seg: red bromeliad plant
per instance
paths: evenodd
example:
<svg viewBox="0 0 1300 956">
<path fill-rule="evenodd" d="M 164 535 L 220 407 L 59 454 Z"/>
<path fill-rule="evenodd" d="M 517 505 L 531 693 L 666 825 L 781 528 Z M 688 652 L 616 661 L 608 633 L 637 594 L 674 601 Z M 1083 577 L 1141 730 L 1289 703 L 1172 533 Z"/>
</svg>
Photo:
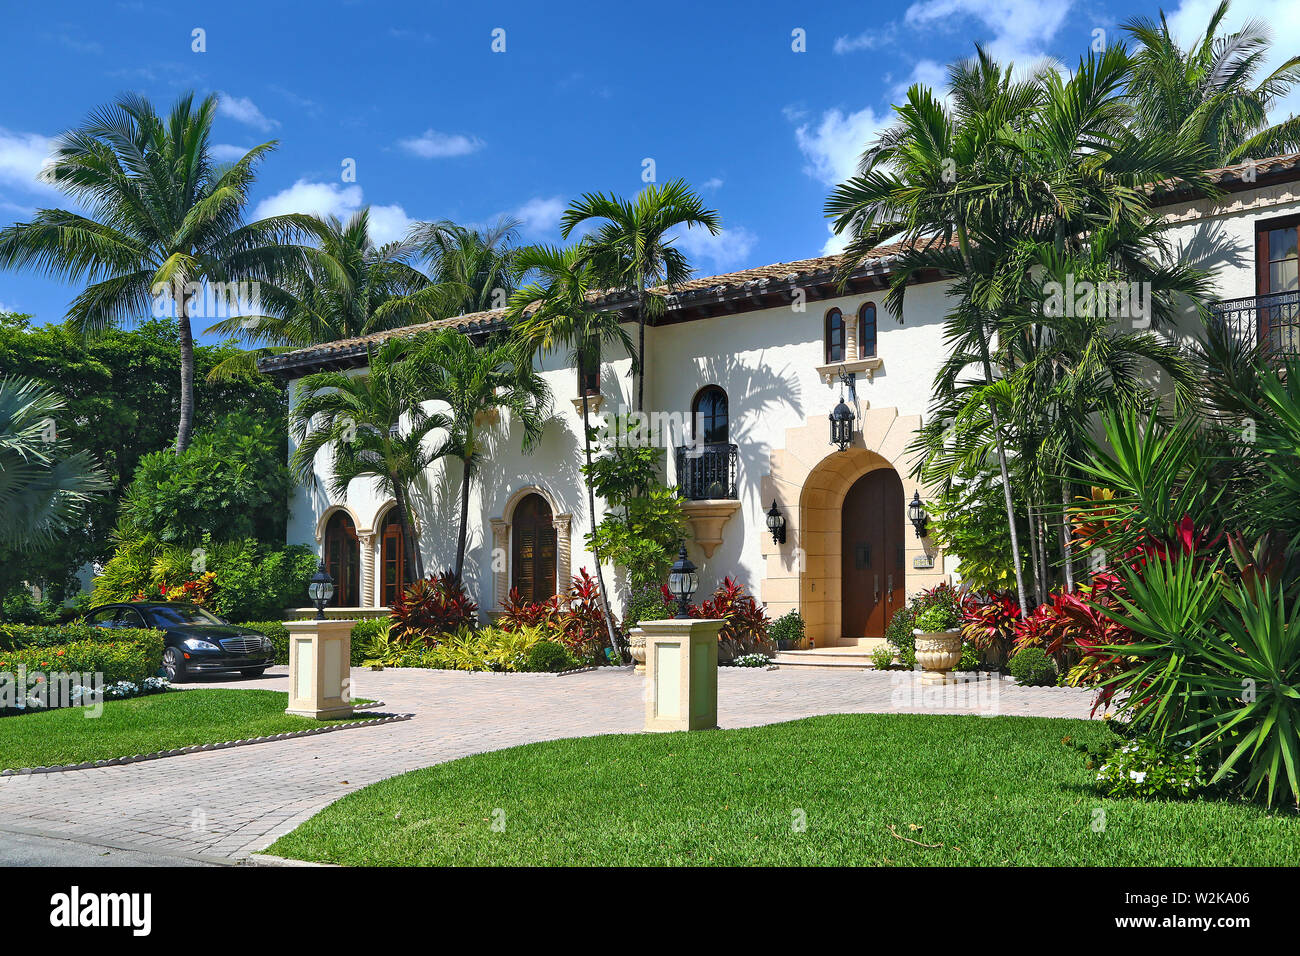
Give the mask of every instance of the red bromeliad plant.
<svg viewBox="0 0 1300 956">
<path fill-rule="evenodd" d="M 409 642 L 419 640 L 430 645 L 437 643 L 443 635 L 456 632 L 463 627 L 472 627 L 476 620 L 477 604 L 470 599 L 462 584 L 457 582 L 453 572 L 447 571 L 415 582 L 405 589 L 393 605 L 391 615 L 394 622 L 392 630 L 393 635 L 400 640 Z"/>
<path fill-rule="evenodd" d="M 580 568 L 578 575 L 574 576 L 559 616 L 561 640 L 570 650 L 589 657 L 603 654 L 605 648 L 610 645 L 609 629 L 602 607 L 598 583 L 584 568 Z"/>
<path fill-rule="evenodd" d="M 541 627 L 547 630 L 558 630 L 560 626 L 561 609 L 559 594 L 542 601 L 532 602 L 521 600 L 517 587 L 511 589 L 508 596 L 501 604 L 502 611 L 497 623 L 503 630 L 516 631 L 529 627 Z"/>
<path fill-rule="evenodd" d="M 963 623 L 961 636 L 976 647 L 984 656 L 990 667 L 1001 668 L 1009 658 L 1016 635 L 1016 626 L 1021 616 L 1019 604 L 1008 595 L 993 595 L 985 600 L 969 599 L 962 604 Z"/>
</svg>

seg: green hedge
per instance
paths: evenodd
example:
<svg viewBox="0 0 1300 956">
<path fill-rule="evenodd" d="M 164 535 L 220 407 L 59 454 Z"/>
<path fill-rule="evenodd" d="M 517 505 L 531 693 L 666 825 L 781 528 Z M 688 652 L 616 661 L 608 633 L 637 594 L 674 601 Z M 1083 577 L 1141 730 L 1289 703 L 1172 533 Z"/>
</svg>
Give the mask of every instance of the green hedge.
<svg viewBox="0 0 1300 956">
<path fill-rule="evenodd" d="M 289 661 L 289 634 L 284 622 L 276 620 L 239 622 L 238 626 L 258 631 L 270 639 L 275 648 L 275 663 L 287 665 Z M 390 623 L 388 618 L 359 620 L 354 627 L 352 634 L 351 653 L 351 666 L 361 666 L 366 656 L 365 649 L 370 639 L 376 632 L 387 629 Z"/>
<path fill-rule="evenodd" d="M 0 650 L 0 672 L 16 673 L 19 667 L 25 667 L 28 672 L 60 672 L 101 673 L 106 684 L 126 680 L 138 683 L 156 674 L 161 667 L 165 636 L 161 631 L 140 629 L 109 630 L 89 628 L 99 633 L 88 639 L 75 639 L 63 642 L 36 644 Z"/>
</svg>

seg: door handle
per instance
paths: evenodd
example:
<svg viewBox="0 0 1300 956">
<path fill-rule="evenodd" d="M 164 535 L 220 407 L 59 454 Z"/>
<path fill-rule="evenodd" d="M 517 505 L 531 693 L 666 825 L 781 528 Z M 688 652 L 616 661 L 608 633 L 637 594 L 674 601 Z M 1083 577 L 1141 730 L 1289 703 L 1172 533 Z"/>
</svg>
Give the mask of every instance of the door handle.
<svg viewBox="0 0 1300 956">
<path fill-rule="evenodd" d="M 874 575 L 874 580 L 873 591 L 874 589 L 873 604 L 879 601 L 879 574 Z"/>
<path fill-rule="evenodd" d="M 886 600 L 887 604 L 892 604 L 892 592 L 893 588 L 892 581 L 893 575 L 889 574 L 887 577 L 887 587 Z"/>
</svg>

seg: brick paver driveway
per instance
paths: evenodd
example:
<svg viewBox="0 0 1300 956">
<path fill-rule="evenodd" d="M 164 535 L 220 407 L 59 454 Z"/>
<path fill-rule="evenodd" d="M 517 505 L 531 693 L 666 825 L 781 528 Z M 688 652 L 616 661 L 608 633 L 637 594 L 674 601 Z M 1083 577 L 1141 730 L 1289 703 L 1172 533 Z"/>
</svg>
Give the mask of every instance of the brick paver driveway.
<svg viewBox="0 0 1300 956">
<path fill-rule="evenodd" d="M 609 669 L 566 676 L 485 674 L 416 670 L 353 671 L 354 694 L 386 701 L 385 711 L 415 714 L 411 721 L 121 766 L 60 773 L 0 778 L 0 831 L 46 835 L 110 846 L 234 861 L 262 848 L 340 796 L 386 777 L 467 755 L 540 740 L 641 730 L 644 712 L 643 681 L 628 669 Z M 1020 688 L 1002 679 L 981 686 L 980 696 L 937 698 L 919 696 L 908 674 L 787 668 L 773 671 L 724 668 L 719 675 L 720 725 L 730 727 L 764 724 L 820 714 L 846 712 L 977 712 L 1065 717 L 1088 717 L 1090 694 L 1080 689 Z M 257 680 L 214 680 L 206 685 L 286 689 L 287 668 L 279 667 Z"/>
</svg>

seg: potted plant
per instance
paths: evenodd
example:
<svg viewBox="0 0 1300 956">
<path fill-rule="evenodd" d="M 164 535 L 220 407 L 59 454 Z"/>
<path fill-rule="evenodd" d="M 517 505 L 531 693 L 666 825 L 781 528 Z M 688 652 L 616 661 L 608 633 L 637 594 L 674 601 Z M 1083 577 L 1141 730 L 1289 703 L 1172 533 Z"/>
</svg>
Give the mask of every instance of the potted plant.
<svg viewBox="0 0 1300 956">
<path fill-rule="evenodd" d="M 798 610 L 791 610 L 776 620 L 770 627 L 770 638 L 775 641 L 779 650 L 792 650 L 798 647 L 803 641 L 805 624 Z"/>
<path fill-rule="evenodd" d="M 954 605 L 938 604 L 919 611 L 914 620 L 915 655 L 917 663 L 924 672 L 923 681 L 943 681 L 945 673 L 954 669 L 961 660 L 962 642 L 960 627 L 962 622 L 960 611 Z"/>
</svg>

